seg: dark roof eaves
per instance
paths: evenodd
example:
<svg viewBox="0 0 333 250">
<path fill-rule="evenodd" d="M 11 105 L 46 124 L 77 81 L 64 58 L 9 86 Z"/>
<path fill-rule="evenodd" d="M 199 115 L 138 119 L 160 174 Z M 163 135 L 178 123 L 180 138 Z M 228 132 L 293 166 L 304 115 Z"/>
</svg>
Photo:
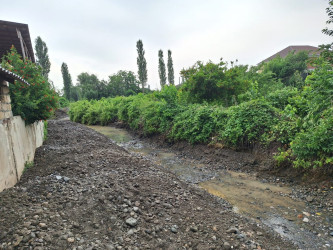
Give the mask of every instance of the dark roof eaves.
<svg viewBox="0 0 333 250">
<path fill-rule="evenodd" d="M 0 75 L 3 75 L 4 80 L 8 81 L 9 82 L 14 81 L 12 80 L 17 80 L 24 83 L 28 85 L 31 85 L 28 82 L 18 75 L 4 68 L 3 69 L 0 65 Z"/>
</svg>

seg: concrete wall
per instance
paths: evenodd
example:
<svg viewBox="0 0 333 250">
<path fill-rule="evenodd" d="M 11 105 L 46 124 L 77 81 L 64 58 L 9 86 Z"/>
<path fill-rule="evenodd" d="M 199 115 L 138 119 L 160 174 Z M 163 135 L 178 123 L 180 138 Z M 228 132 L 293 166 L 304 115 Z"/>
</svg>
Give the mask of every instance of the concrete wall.
<svg viewBox="0 0 333 250">
<path fill-rule="evenodd" d="M 4 189 L 14 186 L 19 180 L 23 172 L 26 162 L 30 162 L 33 161 L 36 148 L 42 145 L 44 133 L 44 124 L 42 121 L 26 126 L 24 120 L 19 116 L 12 117 L 11 105 L 8 84 L 6 81 L 0 81 L 0 192 Z"/>
<path fill-rule="evenodd" d="M 0 120 L 0 192 L 4 189 L 14 186 L 19 180 L 23 172 L 26 162 L 29 162 L 33 161 L 36 148 L 42 145 L 44 132 L 44 124 L 42 121 L 26 126 L 24 121 L 19 115 L 11 118 Z"/>
</svg>

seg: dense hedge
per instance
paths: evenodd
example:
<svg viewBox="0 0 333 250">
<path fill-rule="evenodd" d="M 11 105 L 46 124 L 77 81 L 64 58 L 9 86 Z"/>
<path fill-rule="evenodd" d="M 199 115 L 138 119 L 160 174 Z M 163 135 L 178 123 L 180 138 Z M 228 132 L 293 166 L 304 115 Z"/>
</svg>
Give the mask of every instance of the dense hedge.
<svg viewBox="0 0 333 250">
<path fill-rule="evenodd" d="M 173 86 L 166 86 L 163 90 L 148 94 L 139 94 L 135 96 L 110 98 L 104 98 L 98 101 L 90 101 L 84 100 L 70 104 L 70 120 L 86 124 L 97 124 L 106 125 L 116 121 L 121 121 L 128 125 L 131 129 L 139 131 L 145 135 L 162 134 L 170 141 L 187 141 L 191 143 L 220 143 L 228 147 L 239 149 L 250 148 L 257 143 L 265 145 L 275 141 L 282 143 L 282 149 L 276 156 L 277 163 L 289 161 L 295 166 L 307 167 L 329 165 L 333 164 L 333 113 L 332 103 L 333 75 L 332 66 L 325 63 L 306 79 L 306 85 L 302 90 L 291 87 L 287 87 L 283 89 L 278 89 L 265 97 L 261 97 L 227 108 L 217 105 L 204 103 L 200 104 L 186 103 L 181 99 L 183 94 Z"/>
<path fill-rule="evenodd" d="M 177 96 L 171 96 L 178 91 L 172 86 L 167 86 L 162 91 L 146 95 L 140 94 L 136 96 L 109 98 L 104 98 L 98 101 L 89 101 L 85 100 L 76 102 L 71 104 L 69 113 L 71 120 L 91 125 L 96 124 L 106 125 L 115 121 L 121 121 L 127 124 L 131 129 L 142 131 L 145 135 L 149 135 L 161 133 L 166 135 L 169 140 L 175 141 L 184 140 L 193 143 L 207 143 L 211 141 L 213 137 L 217 138 L 226 145 L 240 148 L 245 146 L 247 147 L 262 139 L 265 134 L 272 130 L 273 126 L 279 121 L 279 114 L 277 110 L 264 100 L 249 101 L 227 109 L 217 105 L 201 104 L 180 104 L 177 100 Z"/>
</svg>

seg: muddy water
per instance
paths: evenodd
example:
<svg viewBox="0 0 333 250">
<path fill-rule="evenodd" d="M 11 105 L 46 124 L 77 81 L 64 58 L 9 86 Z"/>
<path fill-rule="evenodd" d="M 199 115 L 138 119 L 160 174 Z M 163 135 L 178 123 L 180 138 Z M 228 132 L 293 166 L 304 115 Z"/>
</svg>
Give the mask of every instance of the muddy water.
<svg viewBox="0 0 333 250">
<path fill-rule="evenodd" d="M 304 218 L 312 220 L 315 215 L 310 215 L 305 203 L 300 201 L 297 201 L 289 197 L 292 191 L 291 187 L 282 186 L 275 184 L 264 183 L 256 178 L 252 175 L 224 170 L 218 173 L 210 170 L 203 165 L 191 160 L 180 158 L 174 153 L 165 149 L 157 149 L 148 144 L 133 137 L 126 130 L 112 127 L 96 126 L 89 127 L 109 137 L 115 142 L 133 153 L 143 155 L 150 158 L 157 164 L 169 170 L 174 173 L 181 179 L 189 183 L 197 184 L 208 192 L 225 200 L 232 205 L 234 211 L 255 220 L 260 221 L 284 237 L 292 241 L 302 249 L 317 249 L 326 248 L 324 245 L 329 243 L 328 248 L 333 245 L 333 242 L 317 236 L 313 231 L 315 229 L 312 224 L 303 222 Z"/>
</svg>

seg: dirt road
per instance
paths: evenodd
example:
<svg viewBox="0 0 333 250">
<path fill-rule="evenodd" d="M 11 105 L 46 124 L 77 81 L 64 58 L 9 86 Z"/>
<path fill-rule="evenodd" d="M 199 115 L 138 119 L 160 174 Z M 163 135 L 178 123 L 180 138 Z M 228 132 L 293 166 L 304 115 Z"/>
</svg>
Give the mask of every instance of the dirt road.
<svg viewBox="0 0 333 250">
<path fill-rule="evenodd" d="M 47 141 L 36 151 L 35 166 L 25 172 L 20 182 L 14 187 L 0 193 L 0 248 L 5 249 L 204 249 L 298 249 L 271 232 L 265 227 L 232 212 L 229 205 L 200 189 L 179 180 L 175 175 L 155 166 L 150 162 L 139 156 L 135 156 L 113 143 L 106 137 L 82 125 L 62 120 L 49 121 L 49 133 Z"/>
</svg>

